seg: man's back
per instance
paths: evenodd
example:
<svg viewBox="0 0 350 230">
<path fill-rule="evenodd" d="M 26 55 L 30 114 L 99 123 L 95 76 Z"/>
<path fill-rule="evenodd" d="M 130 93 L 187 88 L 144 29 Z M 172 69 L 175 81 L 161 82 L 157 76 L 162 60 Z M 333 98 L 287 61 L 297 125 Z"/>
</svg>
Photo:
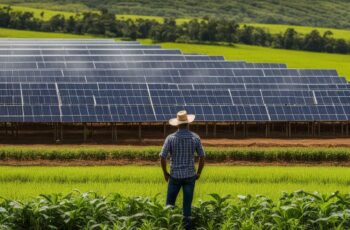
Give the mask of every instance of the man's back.
<svg viewBox="0 0 350 230">
<path fill-rule="evenodd" d="M 180 129 L 174 133 L 169 135 L 166 139 L 162 150 L 160 156 L 166 158 L 169 154 L 170 158 L 170 175 L 174 178 L 187 178 L 192 177 L 196 175 L 194 160 L 194 155 L 196 151 L 199 157 L 203 157 L 204 153 L 199 136 L 195 133 L 191 132 L 187 129 Z"/>
</svg>

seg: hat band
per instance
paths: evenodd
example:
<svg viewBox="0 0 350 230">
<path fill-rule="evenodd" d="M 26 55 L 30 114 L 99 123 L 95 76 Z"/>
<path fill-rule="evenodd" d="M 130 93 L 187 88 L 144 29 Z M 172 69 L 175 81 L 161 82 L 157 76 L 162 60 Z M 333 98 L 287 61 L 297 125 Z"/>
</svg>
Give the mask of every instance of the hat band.
<svg viewBox="0 0 350 230">
<path fill-rule="evenodd" d="M 187 115 L 183 116 L 177 116 L 177 120 L 180 121 L 188 121 L 188 119 Z"/>
</svg>

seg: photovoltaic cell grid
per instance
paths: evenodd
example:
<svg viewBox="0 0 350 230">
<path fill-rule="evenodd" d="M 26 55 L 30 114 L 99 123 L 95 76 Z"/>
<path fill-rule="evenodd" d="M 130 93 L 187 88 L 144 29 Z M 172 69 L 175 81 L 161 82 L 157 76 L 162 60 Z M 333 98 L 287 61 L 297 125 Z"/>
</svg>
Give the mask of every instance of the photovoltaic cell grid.
<svg viewBox="0 0 350 230">
<path fill-rule="evenodd" d="M 190 113 L 195 113 L 197 121 L 350 121 L 350 84 L 334 70 L 298 69 L 288 69 L 286 65 L 275 63 L 249 63 L 242 61 L 226 61 L 222 56 L 183 54 L 177 49 L 163 49 L 158 45 L 147 46 L 134 42 L 129 42 L 98 39 L 75 40 L 57 39 L 52 40 L 0 39 L 0 122 L 163 122 L 174 116 L 178 110 L 186 109 Z"/>
</svg>

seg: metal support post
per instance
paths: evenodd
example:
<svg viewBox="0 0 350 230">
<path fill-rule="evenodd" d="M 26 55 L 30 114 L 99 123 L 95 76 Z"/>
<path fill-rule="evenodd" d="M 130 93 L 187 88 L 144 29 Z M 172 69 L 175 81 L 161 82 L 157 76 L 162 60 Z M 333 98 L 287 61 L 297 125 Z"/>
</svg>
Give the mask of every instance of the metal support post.
<svg viewBox="0 0 350 230">
<path fill-rule="evenodd" d="M 216 123 L 214 123 L 213 132 L 213 136 L 216 137 Z"/>
<path fill-rule="evenodd" d="M 87 140 L 87 134 L 88 130 L 87 132 L 88 128 L 87 130 L 87 124 L 85 123 L 83 123 L 83 141 L 86 142 Z"/>
<path fill-rule="evenodd" d="M 166 124 L 166 122 L 164 122 L 163 125 L 163 137 L 166 137 L 167 132 L 166 127 L 167 129 Z"/>
<path fill-rule="evenodd" d="M 141 123 L 139 123 L 138 128 L 138 136 L 140 142 L 142 139 L 141 127 Z"/>
<path fill-rule="evenodd" d="M 208 136 L 208 123 L 206 121 L 205 126 L 206 131 L 205 132 L 207 133 L 205 134 L 207 138 Z"/>
<path fill-rule="evenodd" d="M 233 125 L 233 136 L 236 137 L 236 122 L 234 122 Z"/>
</svg>

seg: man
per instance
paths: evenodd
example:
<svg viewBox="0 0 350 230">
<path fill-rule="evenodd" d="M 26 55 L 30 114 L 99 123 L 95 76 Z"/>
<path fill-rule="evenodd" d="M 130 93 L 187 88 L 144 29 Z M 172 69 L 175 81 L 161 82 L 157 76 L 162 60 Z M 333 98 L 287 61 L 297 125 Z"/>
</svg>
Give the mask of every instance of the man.
<svg viewBox="0 0 350 230">
<path fill-rule="evenodd" d="M 168 190 L 167 194 L 166 205 L 170 205 L 174 206 L 178 194 L 181 188 L 183 189 L 183 205 L 184 225 L 185 229 L 191 229 L 191 208 L 195 184 L 195 181 L 199 179 L 204 166 L 204 157 L 205 155 L 199 136 L 194 133 L 189 131 L 189 124 L 194 121 L 196 115 L 191 115 L 184 111 L 177 112 L 177 117 L 169 120 L 169 124 L 173 126 L 177 126 L 178 130 L 174 133 L 169 135 L 166 139 L 160 154 L 162 168 L 166 182 L 168 182 Z M 199 164 L 197 172 L 195 170 L 195 164 L 194 160 L 195 152 L 199 155 Z M 170 174 L 168 173 L 166 165 L 166 159 L 169 154 L 170 158 Z"/>
</svg>

